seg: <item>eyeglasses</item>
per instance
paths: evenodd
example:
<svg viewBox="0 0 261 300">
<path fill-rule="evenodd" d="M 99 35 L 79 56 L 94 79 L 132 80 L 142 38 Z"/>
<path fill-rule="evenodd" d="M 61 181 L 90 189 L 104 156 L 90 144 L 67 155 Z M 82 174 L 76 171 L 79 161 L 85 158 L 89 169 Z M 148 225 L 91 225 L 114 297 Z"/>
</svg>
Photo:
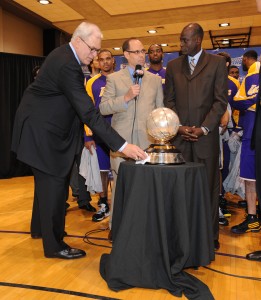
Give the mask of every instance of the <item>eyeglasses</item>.
<svg viewBox="0 0 261 300">
<path fill-rule="evenodd" d="M 130 50 L 126 50 L 126 52 L 132 53 L 136 55 L 141 54 L 145 54 L 146 52 L 146 50 L 144 49 L 140 50 L 136 50 L 134 51 Z"/>
<path fill-rule="evenodd" d="M 101 49 L 92 48 L 80 37 L 79 37 L 84 44 L 88 47 L 91 53 L 96 53 L 94 52 L 98 53 L 100 50 Z"/>
</svg>

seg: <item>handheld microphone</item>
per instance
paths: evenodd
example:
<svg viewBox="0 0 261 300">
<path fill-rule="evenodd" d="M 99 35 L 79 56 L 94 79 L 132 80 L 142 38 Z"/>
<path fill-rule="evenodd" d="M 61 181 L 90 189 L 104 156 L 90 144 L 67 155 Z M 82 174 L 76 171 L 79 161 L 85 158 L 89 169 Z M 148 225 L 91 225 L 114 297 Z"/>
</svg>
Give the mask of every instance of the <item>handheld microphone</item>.
<svg viewBox="0 0 261 300">
<path fill-rule="evenodd" d="M 142 69 L 142 66 L 140 65 L 136 65 L 135 70 L 133 74 L 134 80 L 134 84 L 138 84 L 139 83 L 139 79 L 143 77 L 144 73 Z"/>
</svg>

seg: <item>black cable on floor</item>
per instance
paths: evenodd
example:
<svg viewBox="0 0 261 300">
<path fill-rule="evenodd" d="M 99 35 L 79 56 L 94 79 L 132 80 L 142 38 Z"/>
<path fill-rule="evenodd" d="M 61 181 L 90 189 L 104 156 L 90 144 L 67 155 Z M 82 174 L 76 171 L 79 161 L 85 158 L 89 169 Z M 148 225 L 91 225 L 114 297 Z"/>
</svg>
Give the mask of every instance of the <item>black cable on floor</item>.
<svg viewBox="0 0 261 300">
<path fill-rule="evenodd" d="M 107 248 L 111 249 L 112 247 L 113 246 L 108 246 L 100 244 L 94 243 L 89 240 L 91 234 L 94 234 L 99 233 L 105 231 L 106 231 L 110 228 L 106 228 L 104 229 L 100 229 L 92 230 L 86 233 L 83 239 L 84 242 L 91 245 L 101 247 Z M 107 241 L 109 240 L 105 239 L 103 239 Z"/>
<path fill-rule="evenodd" d="M 250 280 L 261 281 L 261 278 L 256 277 L 244 276 L 237 275 L 224 272 L 208 267 L 204 266 L 203 268 L 207 269 L 209 270 L 220 274 L 229 276 L 239 278 L 246 279 Z"/>
<path fill-rule="evenodd" d="M 0 282 L 0 286 L 28 289 L 42 291 L 56 293 L 70 295 L 87 298 L 89 299 L 104 300 L 121 300 L 118 298 L 113 298 L 105 296 L 96 295 L 82 292 L 78 292 L 69 290 L 66 290 L 54 288 L 39 286 L 23 284 L 12 283 L 4 282 Z"/>
</svg>

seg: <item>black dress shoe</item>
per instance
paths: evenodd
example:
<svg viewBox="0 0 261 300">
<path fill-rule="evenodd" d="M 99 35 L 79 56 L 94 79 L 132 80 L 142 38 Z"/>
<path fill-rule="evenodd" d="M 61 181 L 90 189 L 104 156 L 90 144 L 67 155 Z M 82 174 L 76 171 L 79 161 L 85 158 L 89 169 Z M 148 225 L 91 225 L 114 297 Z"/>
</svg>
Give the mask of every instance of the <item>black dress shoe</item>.
<svg viewBox="0 0 261 300">
<path fill-rule="evenodd" d="M 247 254 L 246 257 L 248 260 L 256 261 L 260 261 L 261 263 L 261 250 L 259 251 L 257 251 Z"/>
<path fill-rule="evenodd" d="M 220 244 L 218 240 L 214 240 L 214 250 L 219 250 L 220 246 Z"/>
<path fill-rule="evenodd" d="M 51 255 L 45 255 L 45 257 L 50 258 L 54 258 L 69 259 L 73 259 L 80 258 L 86 256 L 86 252 L 80 249 L 72 248 L 69 248 L 62 250 Z"/>
<path fill-rule="evenodd" d="M 96 208 L 95 208 L 89 203 L 86 204 L 82 206 L 79 206 L 80 209 L 84 209 L 91 212 L 96 212 Z"/>
</svg>

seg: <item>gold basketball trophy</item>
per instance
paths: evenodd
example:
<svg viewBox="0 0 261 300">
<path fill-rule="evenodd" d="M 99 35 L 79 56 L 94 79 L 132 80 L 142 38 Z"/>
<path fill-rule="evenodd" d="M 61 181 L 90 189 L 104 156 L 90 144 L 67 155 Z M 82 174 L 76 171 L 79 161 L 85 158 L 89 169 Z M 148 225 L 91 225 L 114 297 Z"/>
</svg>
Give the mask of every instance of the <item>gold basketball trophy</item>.
<svg viewBox="0 0 261 300">
<path fill-rule="evenodd" d="M 162 107 L 163 108 L 158 108 L 152 111 L 147 119 L 147 130 L 150 135 L 156 140 L 156 144 L 151 144 L 145 151 L 150 158 L 147 164 L 181 164 L 186 163 L 181 153 L 174 145 L 169 142 L 178 132 L 180 122 L 178 117 L 175 112 L 170 109 Z"/>
</svg>

